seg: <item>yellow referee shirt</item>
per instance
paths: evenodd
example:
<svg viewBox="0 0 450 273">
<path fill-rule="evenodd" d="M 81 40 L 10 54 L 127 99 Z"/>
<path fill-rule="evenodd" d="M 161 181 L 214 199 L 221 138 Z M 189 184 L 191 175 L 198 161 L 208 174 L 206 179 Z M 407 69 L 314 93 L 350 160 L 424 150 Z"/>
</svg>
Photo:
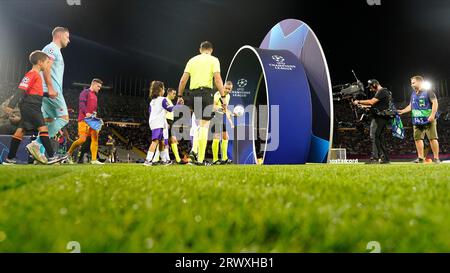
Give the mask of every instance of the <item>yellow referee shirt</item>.
<svg viewBox="0 0 450 273">
<path fill-rule="evenodd" d="M 220 73 L 220 64 L 219 60 L 215 57 L 209 54 L 201 54 L 194 57 L 189 60 L 184 71 L 185 72 L 190 74 L 190 90 L 198 89 L 199 88 L 204 87 L 208 88 L 213 89 L 213 81 L 214 73 Z"/>
<path fill-rule="evenodd" d="M 218 109 L 222 107 L 222 102 L 220 101 L 221 97 L 220 93 L 221 92 L 217 91 L 214 96 L 214 103 L 215 109 Z M 224 101 L 225 101 L 228 106 L 229 104 L 230 98 L 230 94 L 228 94 L 221 100 Z"/>
</svg>

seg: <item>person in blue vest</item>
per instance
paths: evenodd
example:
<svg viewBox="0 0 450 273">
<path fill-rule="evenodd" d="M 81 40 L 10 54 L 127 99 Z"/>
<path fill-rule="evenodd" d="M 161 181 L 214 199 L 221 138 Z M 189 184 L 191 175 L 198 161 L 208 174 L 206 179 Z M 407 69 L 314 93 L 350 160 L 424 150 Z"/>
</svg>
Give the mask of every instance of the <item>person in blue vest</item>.
<svg viewBox="0 0 450 273">
<path fill-rule="evenodd" d="M 434 92 L 430 90 L 427 91 L 423 89 L 423 84 L 424 80 L 422 76 L 415 76 L 411 78 L 411 85 L 414 90 L 411 96 L 410 104 L 405 108 L 399 111 L 400 115 L 407 113 L 412 112 L 412 119 L 414 134 L 414 138 L 418 156 L 414 163 L 424 163 L 425 159 L 424 152 L 424 141 L 425 134 L 428 138 L 434 155 L 433 162 L 438 164 L 440 163 L 439 154 L 439 146 L 438 139 L 436 115 L 438 108 L 438 101 Z"/>
</svg>

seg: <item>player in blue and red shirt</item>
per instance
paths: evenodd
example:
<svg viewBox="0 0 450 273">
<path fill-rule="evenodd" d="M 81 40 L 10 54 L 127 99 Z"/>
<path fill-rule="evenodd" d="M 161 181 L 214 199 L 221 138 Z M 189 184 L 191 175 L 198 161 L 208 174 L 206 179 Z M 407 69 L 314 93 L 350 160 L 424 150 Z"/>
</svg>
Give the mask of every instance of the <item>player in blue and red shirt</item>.
<svg viewBox="0 0 450 273">
<path fill-rule="evenodd" d="M 3 163 L 5 165 L 15 164 L 17 163 L 15 159 L 18 148 L 26 131 L 37 130 L 39 131 L 39 135 L 46 150 L 48 158 L 39 158 L 38 155 L 32 155 L 42 163 L 53 164 L 66 159 L 66 156 L 58 157 L 54 156 L 54 151 L 51 145 L 47 127 L 44 120 L 41 109 L 44 94 L 43 89 L 43 84 L 42 79 L 39 73 L 50 66 L 50 59 L 48 55 L 41 51 L 35 51 L 30 54 L 29 60 L 33 66 L 31 70 L 25 75 L 18 87 L 17 91 L 7 107 L 4 109 L 7 114 L 11 113 L 13 108 L 19 103 L 19 107 L 21 115 L 21 120 L 19 125 L 11 140 L 8 156 Z"/>
<path fill-rule="evenodd" d="M 97 158 L 98 146 L 98 138 L 99 132 L 93 129 L 86 123 L 85 118 L 88 118 L 94 115 L 97 111 L 98 104 L 97 93 L 101 90 L 103 82 L 99 79 L 93 79 L 90 88 L 84 90 L 80 93 L 79 100 L 78 130 L 79 139 L 73 143 L 68 152 L 69 157 L 71 157 L 75 149 L 86 142 L 87 137 L 91 136 L 91 142 L 90 147 L 92 159 L 91 164 L 103 165 L 103 163 L 99 162 Z"/>
</svg>

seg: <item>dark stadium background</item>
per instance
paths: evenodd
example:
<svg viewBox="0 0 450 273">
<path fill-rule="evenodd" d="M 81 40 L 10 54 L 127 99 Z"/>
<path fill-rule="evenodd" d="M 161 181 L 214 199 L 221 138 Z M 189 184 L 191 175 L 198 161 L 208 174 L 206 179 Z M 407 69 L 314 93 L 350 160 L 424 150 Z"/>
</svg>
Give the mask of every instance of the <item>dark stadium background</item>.
<svg viewBox="0 0 450 273">
<path fill-rule="evenodd" d="M 450 182 L 449 178 L 450 148 L 450 53 L 450 0 L 170 0 L 0 0 L 0 269 L 5 268 L 5 261 L 14 261 L 14 267 L 26 265 L 50 267 L 58 261 L 73 269 L 85 256 L 103 267 L 125 265 L 128 273 L 140 258 L 150 272 L 220 272 L 221 258 L 247 258 L 243 266 L 221 272 L 291 272 L 293 268 L 305 268 L 305 260 L 318 268 L 324 265 L 354 267 L 353 261 L 346 262 L 343 253 L 354 253 L 350 259 L 366 259 L 371 268 L 383 266 L 380 255 L 363 253 L 450 253 Z M 176 87 L 188 59 L 197 53 L 201 41 L 210 39 L 216 46 L 214 54 L 221 59 L 223 79 L 236 51 L 245 44 L 258 46 L 266 34 L 277 22 L 289 18 L 299 19 L 309 24 L 321 41 L 329 66 L 333 85 L 353 82 L 352 68 L 364 83 L 374 77 L 393 91 L 396 108 L 406 107 L 412 90 L 408 83 L 412 75 L 421 74 L 434 84 L 442 114 L 438 121 L 441 164 L 433 164 L 429 150 L 427 164 L 412 164 L 417 157 L 410 114 L 401 117 L 406 132 L 403 140 L 393 137 L 388 127 L 387 146 L 393 165 L 365 165 L 371 154 L 369 121 L 357 122 L 348 100 L 334 103 L 333 148 L 345 150 L 346 159 L 330 154 L 330 164 L 276 165 L 179 166 L 142 166 L 152 139 L 148 121 L 148 88 L 151 80 L 163 80 L 167 87 Z M 89 164 L 63 164 L 59 166 L 34 166 L 22 144 L 20 152 L 29 165 L 5 166 L 1 165 L 20 119 L 13 119 L 2 111 L 30 66 L 27 59 L 31 51 L 41 49 L 51 41 L 51 31 L 56 26 L 69 27 L 72 42 L 63 52 L 65 61 L 64 94 L 70 117 L 66 132 L 58 140 L 58 154 L 65 154 L 78 135 L 79 93 L 95 77 L 104 79 L 106 87 L 98 95 L 98 114 L 105 122 L 99 134 L 99 160 L 108 163 L 102 167 Z M 118 253 L 113 255 L 38 255 L 34 264 L 13 253 L 70 253 Z M 418 267 L 420 255 L 385 255 L 391 262 Z M 177 259 L 210 261 L 209 271 L 177 266 Z M 73 162 L 90 163 L 89 139 L 73 156 Z M 183 163 L 189 163 L 190 140 L 180 139 L 179 150 Z M 249 258 L 273 258 L 273 268 L 246 264 Z M 282 142 L 297 151 L 296 144 L 306 145 L 293 130 L 286 133 L 296 139 Z M 279 122 L 294 127 L 306 127 L 297 120 L 300 112 Z M 269 126 L 270 144 L 276 143 L 276 126 Z M 206 160 L 212 160 L 211 146 L 208 142 Z M 108 135 L 114 138 L 115 146 L 107 146 Z M 286 105 L 297 111 L 296 99 Z M 22 143 L 30 141 L 34 132 L 29 132 Z M 119 253 L 133 260 L 131 263 L 122 260 Z M 178 126 L 190 132 L 190 124 Z M 308 253 L 327 253 L 325 258 Z M 243 125 L 248 140 L 251 135 Z M 67 5 L 80 1 L 81 6 Z M 50 257 L 51 262 L 45 263 L 44 257 Z M 380 6 L 367 4 L 380 1 Z M 426 263 L 429 268 L 437 262 Z M 78 256 L 74 262 L 66 260 Z M 334 257 L 336 262 L 325 261 Z"/>
<path fill-rule="evenodd" d="M 307 22 L 319 37 L 328 60 L 333 84 L 345 83 L 353 80 L 351 69 L 355 69 L 361 79 L 377 78 L 386 85 L 391 87 L 396 96 L 403 96 L 403 86 L 412 74 L 422 74 L 436 81 L 450 77 L 448 46 L 450 41 L 450 2 L 443 0 L 424 1 L 414 0 L 381 0 L 381 6 L 369 6 L 366 0 L 336 1 L 257 1 L 215 0 L 117 1 L 81 0 L 81 6 L 69 6 L 66 0 L 0 0 L 0 56 L 13 56 L 18 59 L 25 59 L 31 50 L 42 48 L 50 39 L 51 28 L 58 25 L 66 26 L 71 29 L 72 43 L 63 52 L 66 64 L 65 79 L 66 85 L 75 81 L 86 82 L 94 76 L 102 77 L 111 85 L 115 76 L 138 77 L 163 80 L 172 86 L 176 86 L 186 61 L 196 52 L 200 41 L 210 39 L 216 46 L 215 54 L 221 59 L 224 77 L 232 57 L 238 48 L 246 44 L 258 46 L 269 29 L 281 19 L 296 18 Z"/>
</svg>

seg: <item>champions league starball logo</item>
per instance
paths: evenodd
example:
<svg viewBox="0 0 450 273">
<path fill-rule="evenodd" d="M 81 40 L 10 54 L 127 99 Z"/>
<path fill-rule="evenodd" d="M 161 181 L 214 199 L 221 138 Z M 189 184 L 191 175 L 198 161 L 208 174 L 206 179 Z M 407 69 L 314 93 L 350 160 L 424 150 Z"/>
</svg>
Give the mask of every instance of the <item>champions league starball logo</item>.
<svg viewBox="0 0 450 273">
<path fill-rule="evenodd" d="M 241 78 L 236 82 L 237 86 L 236 90 L 233 90 L 231 96 L 235 97 L 239 97 L 244 98 L 250 95 L 250 91 L 245 88 L 248 84 L 248 80 L 244 78 Z"/>
<path fill-rule="evenodd" d="M 81 6 L 81 0 L 66 0 L 67 5 L 72 6 Z"/>
<path fill-rule="evenodd" d="M 293 65 L 286 64 L 286 60 L 283 56 L 277 55 L 272 55 L 272 60 L 276 62 L 274 63 L 270 63 L 269 66 L 277 70 L 288 70 L 290 71 L 296 69 L 296 67 L 297 66 Z"/>
<path fill-rule="evenodd" d="M 367 4 L 371 6 L 380 6 L 381 4 L 381 0 L 366 0 Z"/>
<path fill-rule="evenodd" d="M 246 79 L 239 79 L 237 82 L 238 87 L 243 88 L 248 85 L 246 84 L 248 83 Z"/>
<path fill-rule="evenodd" d="M 26 84 L 29 83 L 29 78 L 28 77 L 24 77 L 22 81 L 22 83 Z"/>
<path fill-rule="evenodd" d="M 273 55 L 272 58 L 278 65 L 283 65 L 285 64 L 285 60 L 284 57 L 277 55 Z"/>
</svg>

